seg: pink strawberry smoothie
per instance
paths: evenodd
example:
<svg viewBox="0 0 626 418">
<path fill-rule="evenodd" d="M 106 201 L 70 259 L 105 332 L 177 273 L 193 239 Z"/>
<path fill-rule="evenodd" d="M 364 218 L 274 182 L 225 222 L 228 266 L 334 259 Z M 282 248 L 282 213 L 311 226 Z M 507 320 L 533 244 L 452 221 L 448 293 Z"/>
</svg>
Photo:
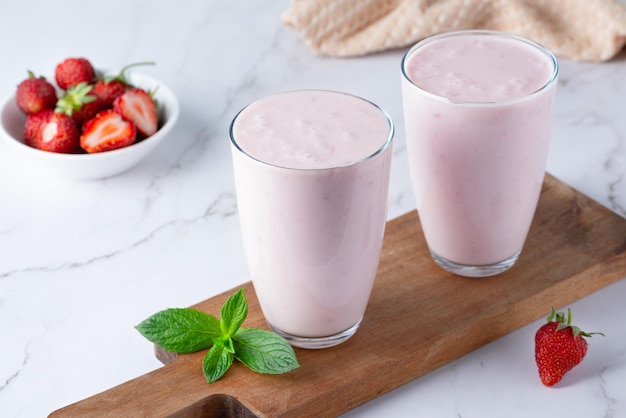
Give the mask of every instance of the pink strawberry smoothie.
<svg viewBox="0 0 626 418">
<path fill-rule="evenodd" d="M 315 338 L 332 336 L 351 329 L 354 333 L 364 313 L 377 271 L 385 224 L 393 131 L 392 121 L 380 108 L 361 98 L 338 92 L 307 90 L 278 94 L 253 103 L 238 114 L 231 125 L 232 154 L 240 222 L 246 256 L 257 296 L 267 321 L 275 330 L 296 337 Z"/>
<path fill-rule="evenodd" d="M 403 62 L 403 96 L 405 124 L 412 182 L 421 223 L 429 247 L 434 256 L 465 266 L 486 266 L 509 260 L 514 263 L 523 246 L 533 217 L 544 178 L 556 87 L 557 63 L 551 54 L 541 47 L 512 36 L 485 31 L 467 31 L 434 37 L 417 45 L 408 52 Z M 485 271 L 475 275 L 491 275 Z"/>
</svg>

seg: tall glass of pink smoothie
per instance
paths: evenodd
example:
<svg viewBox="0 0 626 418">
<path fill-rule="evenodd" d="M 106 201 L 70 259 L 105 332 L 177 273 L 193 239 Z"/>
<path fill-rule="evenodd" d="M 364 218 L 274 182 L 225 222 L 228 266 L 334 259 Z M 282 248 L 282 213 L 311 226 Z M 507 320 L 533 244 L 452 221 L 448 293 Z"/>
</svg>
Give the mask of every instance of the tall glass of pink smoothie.
<svg viewBox="0 0 626 418">
<path fill-rule="evenodd" d="M 459 275 L 473 277 L 491 276 L 507 270 L 518 260 L 532 222 L 544 178 L 557 82 L 558 64 L 552 53 L 533 41 L 508 33 L 470 30 L 437 35 L 421 41 L 408 51 L 402 62 L 402 87 L 407 146 L 412 184 L 420 220 L 427 244 L 435 261 L 446 270 Z"/>
<path fill-rule="evenodd" d="M 246 256 L 254 287 L 263 313 L 270 327 L 295 346 L 306 348 L 323 348 L 340 344 L 355 333 L 363 317 L 377 272 L 386 221 L 392 142 L 394 130 L 390 117 L 373 103 L 345 93 L 317 90 L 303 90 L 283 93 L 261 99 L 244 108 L 233 120 L 230 130 L 232 156 L 240 224 Z"/>
</svg>

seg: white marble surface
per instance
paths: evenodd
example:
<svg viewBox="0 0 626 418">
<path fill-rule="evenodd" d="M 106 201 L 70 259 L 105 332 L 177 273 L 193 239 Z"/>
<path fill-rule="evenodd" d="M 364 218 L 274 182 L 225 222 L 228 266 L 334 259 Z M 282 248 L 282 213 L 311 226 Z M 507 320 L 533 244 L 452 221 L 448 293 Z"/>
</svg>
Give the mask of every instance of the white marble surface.
<svg viewBox="0 0 626 418">
<path fill-rule="evenodd" d="M 38 417 L 160 367 L 149 345 L 132 327 L 161 308 L 188 306 L 249 280 L 239 235 L 227 131 L 230 120 L 241 107 L 262 96 L 284 90 L 303 88 L 337 89 L 366 97 L 389 111 L 397 126 L 388 217 L 392 218 L 415 209 L 408 179 L 400 96 L 399 63 L 404 49 L 356 59 L 323 58 L 310 54 L 295 33 L 281 25 L 280 16 L 288 0 L 223 2 L 130 0 L 106 2 L 59 1 L 4 2 L 0 16 L 0 97 L 9 96 L 28 69 L 51 73 L 56 63 L 67 56 L 86 56 L 98 67 L 118 68 L 134 61 L 155 60 L 158 66 L 143 71 L 169 84 L 181 101 L 181 117 L 170 141 L 157 149 L 148 160 L 119 177 L 89 182 L 66 181 L 27 170 L 0 146 L 0 417 Z M 581 327 L 603 331 L 608 337 L 593 339 L 588 357 L 555 388 L 542 387 L 533 360 L 533 335 L 540 322 L 533 323 L 400 388 L 346 414 L 350 417 L 409 416 L 446 417 L 626 417 L 626 279 L 571 304 Z M 548 171 L 624 217 L 626 213 L 626 52 L 614 61 L 599 65 L 561 61 L 561 79 Z"/>
</svg>

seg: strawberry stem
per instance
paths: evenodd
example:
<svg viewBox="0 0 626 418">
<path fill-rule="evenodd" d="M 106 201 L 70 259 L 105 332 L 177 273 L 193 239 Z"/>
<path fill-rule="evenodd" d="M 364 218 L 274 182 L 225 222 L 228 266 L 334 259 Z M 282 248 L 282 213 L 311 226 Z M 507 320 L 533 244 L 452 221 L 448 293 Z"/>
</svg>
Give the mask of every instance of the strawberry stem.
<svg viewBox="0 0 626 418">
<path fill-rule="evenodd" d="M 597 334 L 604 336 L 604 334 L 599 332 L 588 333 L 575 326 L 572 325 L 572 313 L 570 308 L 568 308 L 567 313 L 567 320 L 563 312 L 555 312 L 554 307 L 552 307 L 551 312 L 546 319 L 547 322 L 557 322 L 558 324 L 555 330 L 555 332 L 571 327 L 574 337 L 581 335 L 585 337 L 590 337 Z"/>
<path fill-rule="evenodd" d="M 133 63 L 126 66 L 121 69 L 118 75 L 105 77 L 104 80 L 107 84 L 108 83 L 113 80 L 118 80 L 124 83 L 125 84 L 129 84 L 125 76 L 125 72 L 129 69 L 133 67 L 148 65 L 156 65 L 156 63 L 151 61 L 147 61 L 149 62 L 143 62 Z"/>
</svg>

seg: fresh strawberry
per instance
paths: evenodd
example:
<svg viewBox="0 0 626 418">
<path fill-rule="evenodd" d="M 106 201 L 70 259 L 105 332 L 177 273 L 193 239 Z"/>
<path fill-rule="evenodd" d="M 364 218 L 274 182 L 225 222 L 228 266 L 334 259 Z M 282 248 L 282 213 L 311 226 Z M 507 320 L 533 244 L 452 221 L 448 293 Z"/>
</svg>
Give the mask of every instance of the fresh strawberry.
<svg viewBox="0 0 626 418">
<path fill-rule="evenodd" d="M 567 320 L 562 312 L 555 312 L 553 308 L 544 325 L 537 332 L 535 338 L 535 357 L 541 381 L 545 386 L 552 386 L 561 380 L 566 373 L 581 362 L 586 355 L 588 344 L 584 337 L 589 337 L 593 335 L 582 331 L 577 327 L 571 325 L 571 309 L 567 313 Z"/>
<path fill-rule="evenodd" d="M 72 118 L 80 125 L 93 118 L 101 111 L 107 109 L 107 106 L 98 99 L 83 104 L 81 108 L 73 112 Z"/>
<path fill-rule="evenodd" d="M 33 114 L 46 109 L 50 109 L 54 108 L 57 100 L 56 92 L 54 86 L 43 77 L 35 77 L 34 72 L 28 71 L 29 77 L 21 82 L 17 87 L 16 96 L 16 102 L 21 111 L 27 114 Z"/>
<path fill-rule="evenodd" d="M 113 104 L 113 109 L 121 115 L 126 120 L 134 124 L 138 131 L 147 137 L 153 135 L 157 130 L 157 121 L 156 105 L 150 94 L 144 90 L 139 88 L 134 88 L 127 91 L 116 99 Z"/>
<path fill-rule="evenodd" d="M 105 78 L 97 81 L 93 87 L 92 94 L 98 98 L 106 108 L 111 108 L 115 99 L 131 88 L 125 83 L 118 79 L 109 79 Z"/>
<path fill-rule="evenodd" d="M 60 153 L 75 153 L 80 150 L 79 145 L 80 131 L 77 125 L 73 119 L 64 113 L 58 113 L 51 109 L 47 109 L 33 115 L 28 115 L 25 127 L 25 143 L 41 150 Z"/>
<path fill-rule="evenodd" d="M 104 77 L 96 82 L 93 88 L 92 93 L 100 99 L 106 107 L 112 107 L 113 101 L 119 96 L 132 87 L 126 77 L 125 72 L 130 68 L 143 65 L 154 65 L 154 62 L 142 62 L 136 63 L 123 67 L 118 75 Z"/>
<path fill-rule="evenodd" d="M 106 108 L 105 104 L 92 92 L 93 86 L 83 82 L 69 88 L 58 100 L 55 111 L 64 113 L 73 118 L 79 125 L 92 118 L 100 111 Z"/>
<path fill-rule="evenodd" d="M 89 153 L 94 153 L 108 151 L 128 146 L 134 143 L 136 138 L 136 131 L 133 124 L 123 119 L 122 116 L 111 109 L 107 109 L 99 113 L 84 124 L 82 134 L 80 137 L 80 146 Z"/>
<path fill-rule="evenodd" d="M 71 87 L 83 82 L 92 85 L 96 78 L 96 73 L 91 63 L 86 58 L 67 58 L 56 66 L 55 71 L 55 78 L 58 86 L 62 89 L 66 90 Z"/>
</svg>

